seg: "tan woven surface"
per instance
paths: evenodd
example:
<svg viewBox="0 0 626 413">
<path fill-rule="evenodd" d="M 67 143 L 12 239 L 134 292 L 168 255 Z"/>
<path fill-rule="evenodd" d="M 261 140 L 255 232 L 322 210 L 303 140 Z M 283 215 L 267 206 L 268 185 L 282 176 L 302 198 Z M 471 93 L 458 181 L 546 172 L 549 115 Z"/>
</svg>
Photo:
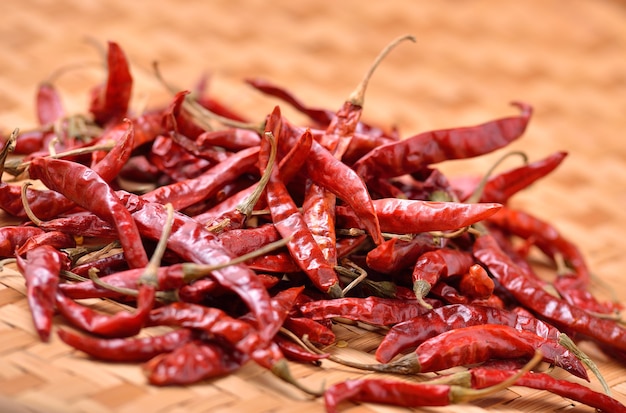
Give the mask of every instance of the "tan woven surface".
<svg viewBox="0 0 626 413">
<path fill-rule="evenodd" d="M 581 247 L 599 281 L 595 287 L 598 294 L 614 293 L 626 303 L 626 288 L 622 279 L 626 262 L 624 230 L 626 221 L 626 3 L 617 1 L 434 1 L 339 2 L 245 1 L 124 1 L 60 0 L 55 1 L 9 0 L 0 5 L 0 127 L 5 131 L 34 124 L 33 100 L 36 84 L 64 66 L 83 65 L 81 70 L 69 70 L 55 80 L 70 111 L 84 111 L 87 87 L 102 75 L 93 64 L 100 56 L 86 37 L 101 43 L 113 39 L 122 46 L 135 67 L 136 86 L 133 104 L 164 103 L 164 94 L 148 70 L 154 60 L 159 61 L 164 74 L 186 88 L 203 72 L 212 73 L 212 90 L 237 109 L 263 117 L 276 103 L 243 86 L 244 77 L 262 76 L 285 86 L 312 105 L 338 109 L 379 50 L 391 39 L 410 32 L 418 38 L 417 45 L 403 45 L 387 59 L 374 76 L 367 94 L 364 117 L 375 124 L 397 125 L 403 135 L 435 128 L 469 125 L 511 113 L 510 100 L 522 100 L 534 105 L 535 115 L 525 136 L 514 146 L 536 159 L 557 150 L 567 150 L 570 156 L 552 176 L 517 197 L 514 203 L 552 221 Z M 125 412 L 299 412 L 323 412 L 321 401 L 312 401 L 251 364 L 233 376 L 185 388 L 155 388 L 146 385 L 140 369 L 134 365 L 112 365 L 89 360 L 54 339 L 48 344 L 39 343 L 31 325 L 21 276 L 8 270 L 0 274 L 0 412 L 88 412 L 92 413 Z M 583 412 L 592 410 L 544 392 L 515 388 L 470 405 L 418 410 L 428 412 Z M 337 336 L 350 344 L 341 352 L 358 360 L 368 359 L 379 338 L 375 333 L 338 326 Z M 296 375 L 311 386 L 330 383 L 361 374 L 326 362 L 322 369 L 293 365 Z M 600 367 L 617 399 L 626 403 L 626 368 L 591 348 L 586 348 Z M 449 174 L 484 171 L 494 158 L 490 157 L 442 165 Z M 406 410 L 370 405 L 345 405 L 345 412 L 398 412 Z"/>
</svg>

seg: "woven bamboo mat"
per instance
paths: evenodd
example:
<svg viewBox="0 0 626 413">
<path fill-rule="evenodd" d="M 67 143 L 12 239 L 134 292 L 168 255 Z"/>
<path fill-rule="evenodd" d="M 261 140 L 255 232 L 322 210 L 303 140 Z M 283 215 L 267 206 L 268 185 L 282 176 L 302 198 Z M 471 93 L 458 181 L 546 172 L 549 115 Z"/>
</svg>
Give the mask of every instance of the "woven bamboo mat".
<svg viewBox="0 0 626 413">
<path fill-rule="evenodd" d="M 97 44 L 113 39 L 122 46 L 135 68 L 135 106 L 163 103 L 166 96 L 149 71 L 153 61 L 158 61 L 164 74 L 182 87 L 190 87 L 203 72 L 211 75 L 211 89 L 230 106 L 261 118 L 277 103 L 245 87 L 243 78 L 260 76 L 285 86 L 311 105 L 334 109 L 340 106 L 381 48 L 392 39 L 407 32 L 417 37 L 417 44 L 400 46 L 379 68 L 368 88 L 364 116 L 370 122 L 386 126 L 396 125 L 404 136 L 429 129 L 470 125 L 512 113 L 509 101 L 520 100 L 533 104 L 536 112 L 524 137 L 511 148 L 524 150 L 534 160 L 560 149 L 570 152 L 564 164 L 548 178 L 515 198 L 515 204 L 555 223 L 560 230 L 579 244 L 597 278 L 595 292 L 601 295 L 613 294 L 626 303 L 625 269 L 626 187 L 626 3 L 618 1 L 463 1 L 309 2 L 238 0 L 176 2 L 61 0 L 8 0 L 0 6 L 0 126 L 5 131 L 35 124 L 33 102 L 36 83 L 53 75 L 70 113 L 85 110 L 86 88 L 99 80 Z M 171 413 L 230 412 L 315 413 L 324 411 L 320 400 L 311 400 L 251 364 L 223 379 L 186 387 L 158 388 L 147 386 L 139 366 L 97 363 L 73 351 L 54 338 L 47 345 L 39 342 L 31 326 L 21 276 L 7 268 L 0 276 L 0 413 L 121 412 Z M 592 410 L 544 392 L 514 388 L 469 405 L 418 410 L 426 412 L 587 412 Z M 380 333 L 339 325 L 336 336 L 349 344 L 339 352 L 356 360 L 371 360 Z M 329 362 L 321 368 L 293 365 L 295 375 L 312 387 L 362 374 Z M 599 365 L 616 398 L 626 404 L 626 369 L 590 346 L 585 348 Z M 441 166 L 450 175 L 485 171 L 495 158 L 488 156 L 473 160 L 447 163 Z M 349 413 L 398 412 L 407 410 L 366 404 L 344 406 Z M 115 311 L 115 304 L 94 302 L 99 308 Z"/>
</svg>

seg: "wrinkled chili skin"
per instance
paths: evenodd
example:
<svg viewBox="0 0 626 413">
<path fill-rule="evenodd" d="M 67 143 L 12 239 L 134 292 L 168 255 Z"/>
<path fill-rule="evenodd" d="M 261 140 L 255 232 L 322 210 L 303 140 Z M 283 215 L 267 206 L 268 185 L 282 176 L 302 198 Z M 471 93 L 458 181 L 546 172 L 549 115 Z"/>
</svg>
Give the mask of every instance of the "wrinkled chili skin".
<svg viewBox="0 0 626 413">
<path fill-rule="evenodd" d="M 231 261 L 234 257 L 231 252 L 226 249 L 216 236 L 195 220 L 180 213 L 174 213 L 174 220 L 171 233 L 167 243 L 168 248 L 184 259 L 195 263 L 212 265 L 223 264 Z M 210 276 L 225 288 L 238 294 L 253 312 L 259 324 L 260 333 L 268 342 L 270 338 L 268 333 L 263 326 L 271 325 L 273 318 L 271 311 L 270 296 L 261 281 L 257 279 L 255 273 L 248 267 L 244 265 L 229 265 L 221 269 L 213 271 Z M 142 235 L 153 240 L 158 240 L 167 217 L 167 211 L 163 205 L 156 203 L 149 203 L 130 193 L 120 193 L 125 204 L 132 211 L 132 215 Z"/>
<path fill-rule="evenodd" d="M 554 341 L 545 339 L 525 330 L 517 330 L 506 325 L 487 324 L 463 327 L 447 331 L 436 336 L 428 339 L 418 346 L 415 353 L 420 372 L 432 372 L 445 370 L 454 367 L 475 364 L 487 361 L 491 359 L 532 358 L 537 350 L 542 352 L 544 360 L 560 367 L 566 368 L 571 360 L 578 360 L 575 356 Z M 581 365 L 583 374 L 587 374 Z"/>
<path fill-rule="evenodd" d="M 347 380 L 330 386 L 325 390 L 324 398 L 326 413 L 337 413 L 339 404 L 343 401 L 350 400 L 356 402 L 380 403 L 388 405 L 403 407 L 446 406 L 451 403 L 450 394 L 450 386 L 421 383 L 413 383 L 390 379 L 380 378 L 376 379 L 365 379 Z"/>
<path fill-rule="evenodd" d="M 366 181 L 375 178 L 384 178 L 400 176 L 411 173 L 431 164 L 448 160 L 468 158 L 488 153 L 504 146 L 521 136 L 525 130 L 533 110 L 529 105 L 522 103 L 513 103 L 521 109 L 521 115 L 499 119 L 475 126 L 441 130 L 423 133 L 385 145 L 375 148 L 355 163 L 354 167 L 358 174 Z"/>
<path fill-rule="evenodd" d="M 91 169 L 79 164 L 64 160 L 48 158 L 36 158 L 31 161 L 29 172 L 32 179 L 41 179 L 47 187 L 60 193 L 77 204 L 92 212 L 110 224 L 114 224 L 118 232 L 120 242 L 130 265 L 134 267 L 146 267 L 148 260 L 137 226 L 129 212 L 109 185 L 101 179 L 99 175 Z M 85 194 L 92 194 L 86 198 Z"/>
<path fill-rule="evenodd" d="M 418 233 L 432 231 L 439 231 L 456 230 L 483 220 L 501 210 L 501 205 L 492 203 L 478 204 L 466 204 L 450 202 L 443 202 L 412 200 L 393 198 L 385 198 L 372 200 L 381 231 L 400 234 Z M 346 228 L 361 227 L 358 220 L 350 209 L 344 206 L 337 206 L 337 221 L 339 226 Z"/>
<path fill-rule="evenodd" d="M 566 301 L 556 298 L 544 290 L 537 280 L 528 277 L 500 248 L 494 238 L 487 235 L 482 235 L 476 239 L 474 247 L 474 255 L 487 269 L 490 273 L 521 305 L 537 314 L 540 318 L 544 319 L 558 327 L 565 327 L 571 331 L 590 337 L 603 344 L 623 351 L 626 350 L 626 330 L 614 321 L 609 319 L 596 317 L 581 309 L 570 305 Z"/>
<path fill-rule="evenodd" d="M 605 413 L 622 413 L 626 412 L 626 406 L 608 395 L 596 391 L 588 387 L 575 382 L 565 380 L 556 378 L 546 373 L 538 372 L 529 372 L 524 374 L 516 381 L 515 385 L 540 390 L 544 390 L 556 394 L 565 398 L 577 401 Z M 518 371 L 512 371 L 483 368 L 479 367 L 470 369 L 472 380 L 472 388 L 480 389 L 494 385 L 514 375 Z"/>
<path fill-rule="evenodd" d="M 144 371 L 148 380 L 151 384 L 160 386 L 171 385 L 184 385 L 196 383 L 209 378 L 222 376 L 235 371 L 244 364 L 247 358 L 236 351 L 228 349 L 214 342 L 194 340 L 185 343 L 168 353 L 164 353 L 153 358 L 144 364 Z"/>
<path fill-rule="evenodd" d="M 317 300 L 302 304 L 299 308 L 300 312 L 305 316 L 317 320 L 322 320 L 337 317 L 341 317 L 363 322 L 374 325 L 387 326 L 399 323 L 424 314 L 429 310 L 422 306 L 415 300 L 410 300 L 386 298 L 382 298 L 371 296 L 366 298 L 352 297 L 346 297 L 328 300 Z"/>
<path fill-rule="evenodd" d="M 96 359 L 122 363 L 147 361 L 160 354 L 170 352 L 194 338 L 190 329 L 178 329 L 158 336 L 119 338 L 108 339 L 99 337 L 78 334 L 65 329 L 61 329 L 56 332 L 60 339 L 65 343 L 74 348 L 83 352 Z"/>
<path fill-rule="evenodd" d="M 81 304 L 66 296 L 59 289 L 56 293 L 55 299 L 56 303 L 56 307 L 60 314 L 72 325 L 81 330 L 98 336 L 112 338 L 120 338 L 133 336 L 139 333 L 147 323 L 149 314 L 153 307 L 155 302 L 155 289 L 147 284 L 143 284 L 138 288 L 137 307 L 133 312 L 125 311 L 120 311 L 112 315 L 98 312 L 92 308 Z"/>
<path fill-rule="evenodd" d="M 52 326 L 52 321 L 55 311 L 55 297 L 59 283 L 59 276 L 61 269 L 67 269 L 69 262 L 66 255 L 47 245 L 43 245 L 28 251 L 24 260 L 17 254 L 16 259 L 19 270 L 25 278 L 27 291 L 26 295 L 35 329 L 42 341 L 48 342 Z"/>
<path fill-rule="evenodd" d="M 376 359 L 382 363 L 386 363 L 402 351 L 411 348 L 415 348 L 430 338 L 435 337 L 445 332 L 464 327 L 488 325 L 505 325 L 520 331 L 527 331 L 546 340 L 557 342 L 561 333 L 558 329 L 528 314 L 518 313 L 496 308 L 469 304 L 455 304 L 436 308 L 422 315 L 394 325 L 386 334 L 376 351 Z M 566 366 L 569 371 L 579 377 L 587 379 L 587 374 L 581 363 L 569 358 L 570 363 Z"/>
<path fill-rule="evenodd" d="M 0 228 L 0 257 L 13 257 L 17 248 L 18 248 L 24 244 L 32 237 L 44 233 L 44 231 L 38 227 L 28 226 L 6 226 Z"/>
</svg>

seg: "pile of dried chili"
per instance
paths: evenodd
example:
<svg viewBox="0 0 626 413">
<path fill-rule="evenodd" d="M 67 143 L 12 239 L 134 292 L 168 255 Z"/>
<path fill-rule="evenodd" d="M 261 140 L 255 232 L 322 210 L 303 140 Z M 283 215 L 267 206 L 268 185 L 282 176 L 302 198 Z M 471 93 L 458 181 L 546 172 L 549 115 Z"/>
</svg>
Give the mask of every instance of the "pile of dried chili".
<svg viewBox="0 0 626 413">
<path fill-rule="evenodd" d="M 290 92 L 265 80 L 249 79 L 247 84 L 303 113 L 310 121 L 302 125 L 290 122 L 276 105 L 262 121 L 248 119 L 207 93 L 201 85 L 187 91 L 172 90 L 172 102 L 140 113 L 131 112 L 132 72 L 122 48 L 112 41 L 108 45 L 106 80 L 89 91 L 90 103 L 84 114 L 67 114 L 55 86 L 48 82 L 39 86 L 36 103 L 39 126 L 6 136 L 0 157 L 4 179 L 0 184 L 0 208 L 20 223 L 0 228 L 0 251 L 5 264 L 14 261 L 24 278 L 35 330 L 45 342 L 54 331 L 66 344 L 95 358 L 112 362 L 141 363 L 148 381 L 156 385 L 190 384 L 232 373 L 251 360 L 312 395 L 324 396 L 327 410 L 333 413 L 344 400 L 365 401 L 412 407 L 466 402 L 513 384 L 546 390 L 606 412 L 626 411 L 611 394 L 595 364 L 575 344 L 592 341 L 609 355 L 623 361 L 626 354 L 626 330 L 619 322 L 620 303 L 601 301 L 589 290 L 590 272 L 578 247 L 544 219 L 510 207 L 509 198 L 553 171 L 567 155 L 564 151 L 504 172 L 471 179 L 448 178 L 436 165 L 444 161 L 474 157 L 501 149 L 522 136 L 533 113 L 530 105 L 516 101 L 517 114 L 474 125 L 419 133 L 407 138 L 361 120 L 366 85 L 376 66 L 405 36 L 384 50 L 351 96 L 336 111 L 307 106 Z M 424 383 L 370 376 L 333 384 L 326 389 L 312 389 L 290 376 L 289 362 L 320 364 L 328 359 L 370 371 L 423 376 Z M 336 324 L 348 321 L 380 327 L 382 337 L 373 362 L 365 365 L 339 358 L 333 351 Z M 604 387 L 605 393 L 532 367 L 540 360 L 588 381 L 590 371 Z M 80 300 L 88 298 L 118 301 L 131 307 L 114 314 L 101 313 Z M 532 247 L 552 261 L 555 278 L 538 273 L 528 257 Z M 168 332 L 150 336 L 150 328 L 158 326 Z M 60 314 L 65 325 L 54 326 L 53 315 Z"/>
</svg>

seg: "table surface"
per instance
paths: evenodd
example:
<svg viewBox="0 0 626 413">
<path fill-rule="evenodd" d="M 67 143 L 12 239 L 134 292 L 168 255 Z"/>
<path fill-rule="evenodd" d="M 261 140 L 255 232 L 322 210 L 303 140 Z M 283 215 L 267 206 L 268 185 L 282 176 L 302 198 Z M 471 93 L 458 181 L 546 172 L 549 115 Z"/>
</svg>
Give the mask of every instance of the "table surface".
<svg viewBox="0 0 626 413">
<path fill-rule="evenodd" d="M 626 145 L 623 138 L 626 127 L 626 4 L 622 1 L 514 1 L 362 2 L 354 0 L 340 2 L 240 1 L 149 1 L 11 0 L 2 3 L 0 17 L 0 128 L 3 132 L 35 125 L 34 94 L 38 82 L 51 78 L 62 92 L 68 112 L 82 112 L 86 106 L 87 88 L 101 79 L 99 46 L 112 39 L 120 44 L 133 64 L 135 83 L 133 105 L 163 104 L 168 96 L 150 71 L 155 60 L 165 76 L 186 89 L 204 74 L 210 74 L 210 89 L 227 104 L 260 120 L 277 102 L 246 87 L 244 78 L 261 77 L 282 85 L 311 105 L 337 110 L 364 73 L 375 56 L 391 39 L 404 34 L 416 35 L 417 44 L 404 44 L 387 57 L 369 83 L 363 118 L 377 125 L 396 126 L 403 136 L 434 129 L 471 125 L 515 112 L 508 103 L 516 99 L 532 104 L 535 112 L 525 136 L 508 148 L 523 150 L 532 161 L 562 149 L 568 152 L 567 160 L 551 175 L 514 198 L 512 205 L 529 210 L 548 220 L 579 245 L 595 275 L 594 292 L 601 295 L 611 293 L 626 303 L 626 286 L 622 280 L 626 262 L 624 230 L 626 222 Z M 0 410 L 11 412 L 208 412 L 322 412 L 321 400 L 309 400 L 251 364 L 230 377 L 189 387 L 155 388 L 146 385 L 139 366 L 96 363 L 72 351 L 55 338 L 49 343 L 39 343 L 31 327 L 21 276 L 9 269 L 0 274 Z M 433 412 L 589 412 L 593 411 L 542 391 L 514 388 L 469 405 L 415 410 Z M 338 336 L 349 344 L 342 352 L 357 359 L 369 359 L 380 337 L 377 333 L 350 327 L 338 327 Z M 327 362 L 320 368 L 294 365 L 295 374 L 311 385 L 334 382 L 362 374 Z M 615 397 L 626 403 L 626 368 L 591 347 L 590 351 L 612 389 Z M 441 164 L 441 169 L 452 176 L 484 172 L 502 152 L 478 158 Z M 367 404 L 345 406 L 345 412 L 398 412 L 407 410 Z M 286 116 L 299 117 L 285 107 Z"/>
</svg>

